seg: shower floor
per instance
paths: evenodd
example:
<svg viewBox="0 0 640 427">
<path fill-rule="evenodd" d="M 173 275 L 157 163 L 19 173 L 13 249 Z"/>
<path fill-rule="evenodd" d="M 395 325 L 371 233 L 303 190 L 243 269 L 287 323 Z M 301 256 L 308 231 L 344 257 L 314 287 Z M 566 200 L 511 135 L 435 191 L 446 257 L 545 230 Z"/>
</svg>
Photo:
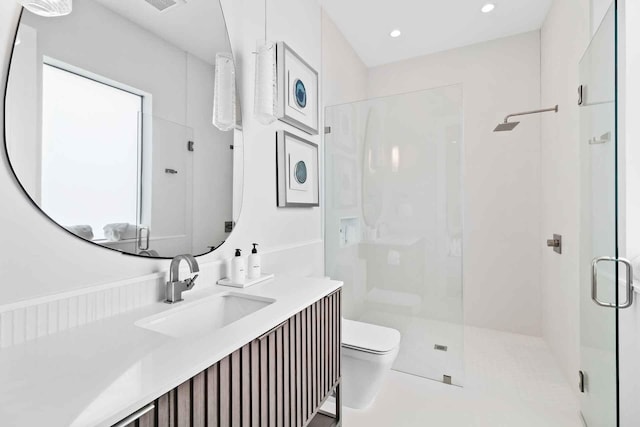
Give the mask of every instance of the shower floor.
<svg viewBox="0 0 640 427">
<path fill-rule="evenodd" d="M 464 344 L 463 327 L 459 324 L 439 321 L 412 316 L 408 316 L 377 311 L 366 311 L 358 320 L 397 329 L 401 334 L 401 343 L 398 356 L 393 366 L 394 370 L 439 381 L 443 381 L 443 375 L 451 376 L 453 385 L 464 386 L 463 342 Z M 447 346 L 447 351 L 436 350 L 435 345 Z"/>
<path fill-rule="evenodd" d="M 440 426 L 461 427 L 582 427 L 579 415 L 578 401 L 552 357 L 546 343 L 540 338 L 469 327 L 465 327 L 465 350 L 464 361 L 466 373 L 464 387 L 453 387 L 416 376 L 394 371 L 389 374 L 380 393 L 371 407 L 363 411 L 344 408 L 344 424 L 350 427 L 385 427 L 389 426 L 408 427 Z"/>
</svg>

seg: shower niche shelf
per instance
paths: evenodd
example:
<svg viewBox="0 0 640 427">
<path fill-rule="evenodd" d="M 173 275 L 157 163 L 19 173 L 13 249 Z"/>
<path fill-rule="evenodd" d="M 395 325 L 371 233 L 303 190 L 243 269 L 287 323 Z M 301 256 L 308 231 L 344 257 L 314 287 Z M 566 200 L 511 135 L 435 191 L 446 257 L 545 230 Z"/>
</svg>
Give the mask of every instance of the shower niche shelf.
<svg viewBox="0 0 640 427">
<path fill-rule="evenodd" d="M 346 217 L 340 219 L 339 236 L 340 247 L 342 248 L 355 245 L 360 242 L 360 220 L 356 217 Z"/>
</svg>

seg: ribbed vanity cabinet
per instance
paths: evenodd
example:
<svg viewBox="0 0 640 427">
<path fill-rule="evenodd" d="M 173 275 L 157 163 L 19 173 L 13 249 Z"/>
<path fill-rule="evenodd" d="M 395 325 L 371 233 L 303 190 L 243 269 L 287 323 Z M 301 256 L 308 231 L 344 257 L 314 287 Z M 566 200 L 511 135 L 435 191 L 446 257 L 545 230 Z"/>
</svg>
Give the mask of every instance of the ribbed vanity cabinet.
<svg viewBox="0 0 640 427">
<path fill-rule="evenodd" d="M 257 427 L 302 427 L 310 424 L 324 401 L 335 391 L 337 401 L 340 401 L 341 294 L 339 290 L 318 301 L 263 335 L 239 349 L 219 362 L 159 398 L 154 402 L 121 422 L 118 426 L 137 427 Z M 337 404 L 338 412 L 334 425 L 340 425 L 340 405 Z"/>
</svg>

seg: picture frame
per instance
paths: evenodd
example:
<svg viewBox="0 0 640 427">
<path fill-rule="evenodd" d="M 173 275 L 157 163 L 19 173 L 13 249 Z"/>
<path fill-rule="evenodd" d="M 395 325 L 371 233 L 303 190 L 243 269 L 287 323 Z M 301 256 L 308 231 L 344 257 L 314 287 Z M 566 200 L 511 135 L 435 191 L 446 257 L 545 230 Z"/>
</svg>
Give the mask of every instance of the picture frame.
<svg viewBox="0 0 640 427">
<path fill-rule="evenodd" d="M 278 85 L 278 104 L 277 115 L 278 119 L 311 135 L 317 135 L 319 131 L 319 93 L 318 72 L 314 69 L 284 42 L 279 42 L 276 46 L 276 54 Z"/>
<path fill-rule="evenodd" d="M 283 130 L 276 133 L 276 164 L 277 186 L 277 207 L 319 207 L 319 158 L 318 145 L 292 133 Z"/>
</svg>

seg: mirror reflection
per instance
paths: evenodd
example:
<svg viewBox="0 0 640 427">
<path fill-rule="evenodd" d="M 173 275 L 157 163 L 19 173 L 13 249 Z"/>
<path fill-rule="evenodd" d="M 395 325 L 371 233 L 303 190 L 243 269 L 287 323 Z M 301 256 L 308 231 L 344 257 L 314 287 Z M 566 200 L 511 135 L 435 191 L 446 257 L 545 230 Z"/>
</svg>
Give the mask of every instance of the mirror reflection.
<svg viewBox="0 0 640 427">
<path fill-rule="evenodd" d="M 239 117 L 230 42 L 219 2 L 210 0 L 169 1 L 137 0 L 84 0 L 75 3 L 72 14 L 55 18 L 45 18 L 24 10 L 16 36 L 5 100 L 7 154 L 16 177 L 33 202 L 52 220 L 76 236 L 108 248 L 136 255 L 170 258 L 181 253 L 205 254 L 221 245 L 229 235 L 239 214 L 242 187 L 242 143 L 238 125 Z M 215 117 L 230 117 L 234 121 L 221 124 Z"/>
</svg>

